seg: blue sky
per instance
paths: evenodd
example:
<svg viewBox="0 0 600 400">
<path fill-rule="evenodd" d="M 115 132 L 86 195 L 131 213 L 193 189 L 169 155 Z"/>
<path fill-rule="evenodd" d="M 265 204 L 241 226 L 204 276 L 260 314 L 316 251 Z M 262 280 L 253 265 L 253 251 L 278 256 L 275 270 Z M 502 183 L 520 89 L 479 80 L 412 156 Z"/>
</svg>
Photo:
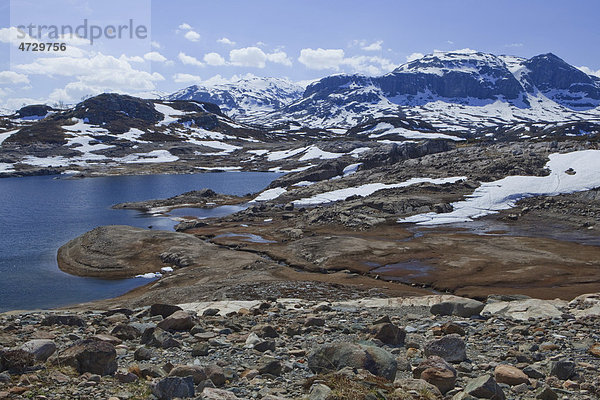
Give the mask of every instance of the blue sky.
<svg viewBox="0 0 600 400">
<path fill-rule="evenodd" d="M 70 103 L 79 101 L 82 97 L 108 91 L 147 95 L 153 92 L 171 92 L 194 83 L 226 81 L 241 75 L 285 77 L 293 81 L 309 81 L 334 73 L 384 74 L 412 58 L 438 50 L 446 51 L 467 48 L 498 54 L 510 54 L 527 57 L 551 51 L 575 66 L 600 74 L 600 28 L 597 22 L 600 6 L 597 0 L 570 2 L 549 0 L 511 1 L 496 2 L 463 0 L 415 1 L 386 0 L 362 1 L 275 1 L 121 0 L 87 1 L 65 0 L 42 1 L 24 0 L 0 0 L 0 106 L 13 108 L 25 103 L 62 101 Z M 80 25 L 85 18 L 100 27 L 132 21 L 149 29 L 148 37 L 132 39 L 99 39 L 92 45 L 81 39 L 66 40 L 68 52 L 35 53 L 18 51 L 17 45 L 24 39 L 15 39 L 15 25 L 31 23 L 35 25 Z"/>
</svg>

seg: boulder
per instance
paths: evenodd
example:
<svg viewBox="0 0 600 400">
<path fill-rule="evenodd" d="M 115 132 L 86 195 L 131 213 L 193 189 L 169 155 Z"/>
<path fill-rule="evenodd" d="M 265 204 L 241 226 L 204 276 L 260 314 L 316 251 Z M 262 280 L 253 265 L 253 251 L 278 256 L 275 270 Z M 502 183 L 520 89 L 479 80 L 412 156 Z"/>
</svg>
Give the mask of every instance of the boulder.
<svg viewBox="0 0 600 400">
<path fill-rule="evenodd" d="M 268 356 L 264 356 L 259 360 L 257 369 L 260 374 L 268 374 L 276 376 L 282 375 L 281 374 L 283 367 L 280 361 L 273 357 Z"/>
<path fill-rule="evenodd" d="M 436 355 L 451 363 L 456 363 L 464 361 L 467 359 L 466 350 L 466 345 L 462 338 L 457 334 L 450 334 L 436 340 L 429 341 L 424 347 L 424 352 L 425 356 L 429 356 Z"/>
<path fill-rule="evenodd" d="M 207 375 L 204 368 L 198 365 L 177 365 L 169 372 L 168 376 L 185 377 L 190 376 L 193 378 L 194 384 L 199 384 L 207 379 Z"/>
<path fill-rule="evenodd" d="M 163 330 L 157 327 L 158 328 L 151 328 L 146 330 L 142 336 L 141 343 L 152 347 L 165 348 L 180 347 L 181 345 L 170 333 Z"/>
<path fill-rule="evenodd" d="M 442 358 L 434 355 L 419 363 L 412 373 L 414 378 L 423 380 L 437 387 L 441 393 L 445 393 L 454 388 L 457 375 L 456 369 Z"/>
<path fill-rule="evenodd" d="M 494 400 L 504 400 L 505 396 L 503 392 L 501 387 L 499 386 L 491 375 L 483 375 L 483 376 L 470 380 L 467 384 L 464 390 L 464 393 L 473 397 Z"/>
<path fill-rule="evenodd" d="M 536 394 L 535 399 L 542 400 L 558 400 L 558 396 L 556 392 L 553 391 L 550 387 L 546 386 L 545 387 L 539 388 L 536 392 Z"/>
<path fill-rule="evenodd" d="M 437 387 L 442 394 L 446 393 L 454 388 L 456 380 L 456 375 L 450 370 L 443 368 L 430 367 L 424 370 L 419 378 Z"/>
<path fill-rule="evenodd" d="M 327 386 L 321 383 L 315 383 L 310 387 L 308 396 L 308 400 L 327 400 L 328 397 L 332 394 L 332 390 Z"/>
<path fill-rule="evenodd" d="M 400 346 L 404 344 L 406 333 L 404 329 L 393 324 L 384 322 L 373 326 L 372 330 L 374 338 L 379 340 L 385 344 L 396 346 Z"/>
<path fill-rule="evenodd" d="M 174 398 L 190 398 L 195 396 L 195 391 L 193 378 L 191 376 L 183 377 L 171 377 L 166 377 L 155 383 L 152 387 L 152 394 L 160 400 L 170 400 Z"/>
<path fill-rule="evenodd" d="M 128 324 L 117 324 L 111 331 L 111 335 L 112 335 L 122 340 L 132 340 L 136 339 L 141 336 L 140 330 L 133 326 Z"/>
<path fill-rule="evenodd" d="M 550 375 L 555 376 L 562 380 L 566 380 L 572 377 L 575 373 L 575 368 L 576 366 L 574 362 L 570 360 L 563 360 L 565 359 L 556 361 L 551 364 L 551 368 Z"/>
<path fill-rule="evenodd" d="M 63 365 L 68 365 L 73 367 L 81 374 L 88 372 L 100 375 L 110 375 L 117 371 L 116 350 L 114 346 L 108 342 L 92 339 L 85 339 L 78 341 L 62 352 L 59 356 L 59 363 Z"/>
<path fill-rule="evenodd" d="M 184 311 L 177 311 L 172 314 L 163 320 L 158 323 L 157 326 L 162 329 L 168 331 L 183 331 L 190 330 L 194 325 L 191 315 Z"/>
<path fill-rule="evenodd" d="M 0 372 L 6 370 L 10 372 L 19 373 L 25 372 L 28 368 L 33 366 L 35 361 L 33 354 L 27 351 L 20 349 L 15 350 L 0 350 Z"/>
<path fill-rule="evenodd" d="M 159 315 L 163 317 L 164 318 L 166 318 L 177 311 L 182 311 L 182 308 L 178 306 L 174 305 L 164 304 L 160 303 L 156 303 L 151 306 L 149 312 L 151 316 L 155 316 Z"/>
<path fill-rule="evenodd" d="M 485 304 L 479 301 L 467 298 L 461 298 L 457 297 L 457 298 L 432 305 L 430 309 L 430 312 L 435 315 L 453 315 L 467 318 L 475 315 L 479 315 L 484 308 Z"/>
<path fill-rule="evenodd" d="M 494 369 L 494 374 L 495 380 L 499 383 L 503 383 L 507 384 L 511 386 L 515 386 L 523 383 L 528 384 L 529 380 L 528 376 L 520 369 L 512 366 L 501 364 Z"/>
<path fill-rule="evenodd" d="M 383 377 L 393 382 L 398 365 L 394 356 L 381 348 L 344 342 L 328 344 L 322 345 L 311 353 L 308 358 L 308 365 L 311 370 L 316 373 L 322 373 L 339 370 L 345 367 L 350 367 L 360 369 L 364 369 L 375 375 Z"/>
<path fill-rule="evenodd" d="M 226 383 L 226 379 L 223 368 L 215 364 L 210 364 L 205 367 L 205 371 L 208 378 L 214 385 L 218 387 L 222 386 Z"/>
<path fill-rule="evenodd" d="M 51 356 L 55 353 L 57 348 L 55 343 L 51 340 L 43 339 L 36 339 L 27 342 L 22 345 L 21 349 L 32 354 L 33 354 L 35 361 L 44 362 Z"/>
</svg>

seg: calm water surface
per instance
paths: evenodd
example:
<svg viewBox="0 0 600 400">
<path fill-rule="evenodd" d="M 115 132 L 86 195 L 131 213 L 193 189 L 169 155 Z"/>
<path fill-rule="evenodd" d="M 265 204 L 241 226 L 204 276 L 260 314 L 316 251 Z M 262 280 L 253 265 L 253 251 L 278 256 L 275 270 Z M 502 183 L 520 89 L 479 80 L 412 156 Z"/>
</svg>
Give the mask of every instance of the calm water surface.
<svg viewBox="0 0 600 400">
<path fill-rule="evenodd" d="M 80 302 L 117 296 L 149 281 L 141 279 L 111 280 L 75 277 L 62 272 L 57 268 L 56 253 L 58 248 L 73 238 L 101 225 L 121 224 L 145 228 L 152 225 L 154 229 L 172 229 L 174 223 L 170 218 L 149 216 L 133 210 L 112 210 L 111 206 L 116 203 L 170 197 L 187 191 L 209 188 L 221 193 L 239 195 L 260 191 L 281 174 L 253 172 L 223 172 L 189 175 L 159 175 L 108 177 L 77 179 L 56 179 L 48 177 L 5 178 L 0 181 L 0 311 L 56 307 Z M 215 215 L 215 210 L 207 210 L 207 216 Z M 203 216 L 198 209 L 195 215 Z"/>
</svg>

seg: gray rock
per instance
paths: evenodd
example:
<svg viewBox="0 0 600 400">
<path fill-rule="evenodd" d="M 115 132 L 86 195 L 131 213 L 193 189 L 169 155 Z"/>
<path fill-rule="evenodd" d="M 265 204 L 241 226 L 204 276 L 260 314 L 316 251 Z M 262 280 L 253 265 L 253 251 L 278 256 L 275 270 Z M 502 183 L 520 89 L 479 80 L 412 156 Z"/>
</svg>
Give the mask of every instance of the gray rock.
<svg viewBox="0 0 600 400">
<path fill-rule="evenodd" d="M 483 376 L 470 380 L 467 384 L 464 390 L 464 393 L 477 398 L 481 398 L 495 400 L 504 400 L 505 396 L 503 392 L 501 387 L 499 386 L 491 375 L 483 375 Z"/>
<path fill-rule="evenodd" d="M 190 398 L 195 396 L 195 391 L 193 379 L 190 375 L 187 377 L 167 377 L 162 379 L 152 386 L 152 393 L 160 400 L 170 400 L 174 398 Z"/>
<path fill-rule="evenodd" d="M 524 368 L 523 371 L 528 377 L 535 379 L 541 379 L 545 377 L 545 374 L 541 365 L 536 364 L 532 364 Z"/>
<path fill-rule="evenodd" d="M 63 365 L 68 365 L 73 367 L 80 373 L 88 372 L 100 375 L 110 375 L 117 371 L 116 350 L 114 346 L 108 342 L 91 339 L 85 339 L 77 342 L 59 354 L 59 363 Z"/>
<path fill-rule="evenodd" d="M 373 326 L 372 330 L 374 338 L 379 340 L 385 344 L 396 346 L 400 345 L 404 345 L 406 334 L 404 329 L 393 324 L 384 322 Z"/>
<path fill-rule="evenodd" d="M 125 324 L 117 324 L 111 331 L 111 335 L 112 335 L 122 340 L 133 340 L 141 336 L 140 330 L 135 327 L 131 325 Z"/>
<path fill-rule="evenodd" d="M 569 360 L 559 360 L 552 363 L 551 368 L 550 375 L 555 376 L 562 380 L 566 380 L 572 377 L 575 373 L 575 369 L 576 365 L 573 361 Z"/>
<path fill-rule="evenodd" d="M 42 320 L 41 325 L 45 326 L 56 325 L 61 325 L 74 326 L 85 327 L 86 323 L 81 317 L 74 315 L 48 315 Z"/>
<path fill-rule="evenodd" d="M 220 310 L 216 308 L 209 308 L 203 311 L 202 316 L 215 316 L 219 314 Z"/>
<path fill-rule="evenodd" d="M 169 372 L 169 376 L 184 377 L 191 376 L 195 384 L 199 384 L 207 379 L 207 374 L 204 368 L 198 365 L 177 365 Z"/>
<path fill-rule="evenodd" d="M 180 347 L 181 345 L 170 333 L 163 330 L 157 327 L 146 330 L 142 336 L 141 341 L 142 344 L 146 344 L 149 346 L 155 347 L 164 348 Z"/>
<path fill-rule="evenodd" d="M 0 371 L 8 370 L 9 372 L 20 373 L 24 372 L 30 367 L 34 366 L 34 356 L 30 353 L 20 349 L 15 350 L 5 350 L 7 351 L 0 350 Z"/>
<path fill-rule="evenodd" d="M 458 363 L 467 360 L 466 349 L 466 345 L 462 338 L 457 334 L 450 334 L 436 340 L 429 341 L 424 347 L 424 352 L 425 356 L 431 356 L 433 355 L 438 356 L 451 363 Z"/>
<path fill-rule="evenodd" d="M 430 312 L 435 315 L 453 315 L 467 318 L 473 315 L 479 315 L 484 308 L 485 304 L 476 300 L 465 298 L 457 298 L 452 300 L 442 302 L 431 306 Z"/>
<path fill-rule="evenodd" d="M 209 353 L 209 345 L 206 343 L 198 343 L 192 348 L 191 355 L 194 356 L 207 356 Z"/>
<path fill-rule="evenodd" d="M 281 374 L 283 367 L 280 361 L 273 357 L 268 356 L 264 356 L 259 360 L 257 369 L 260 374 L 268 374 L 276 376 L 282 375 Z"/>
<path fill-rule="evenodd" d="M 51 340 L 41 339 L 37 339 L 26 342 L 21 348 L 23 350 L 33 354 L 35 361 L 45 362 L 48 358 L 54 354 L 57 348 L 55 343 Z"/>
<path fill-rule="evenodd" d="M 208 378 L 215 386 L 219 387 L 225 385 L 226 379 L 223 368 L 215 364 L 209 364 L 204 369 L 206 374 Z M 272 374 L 275 375 L 277 374 Z"/>
<path fill-rule="evenodd" d="M 310 354 L 308 358 L 308 365 L 311 370 L 316 373 L 324 373 L 330 371 L 336 371 L 346 367 L 364 369 L 375 375 L 383 377 L 393 382 L 398 364 L 394 356 L 388 352 L 378 347 L 361 345 L 344 342 L 328 344 L 322 345 Z"/>
<path fill-rule="evenodd" d="M 134 352 L 134 360 L 141 361 L 145 361 L 149 360 L 155 356 L 154 352 L 146 347 L 143 346 L 139 348 Z"/>
<path fill-rule="evenodd" d="M 539 388 L 536 392 L 535 398 L 541 400 L 558 400 L 558 396 L 556 392 L 554 392 L 551 388 L 546 386 L 546 387 Z"/>
<path fill-rule="evenodd" d="M 178 306 L 174 305 L 164 304 L 160 303 L 156 303 L 151 306 L 149 312 L 151 316 L 155 316 L 159 315 L 163 317 L 164 318 L 166 318 L 177 311 L 182 311 L 182 308 Z"/>
<path fill-rule="evenodd" d="M 236 400 L 241 399 L 233 393 L 229 391 L 221 389 L 206 387 L 202 392 L 202 400 Z"/>
<path fill-rule="evenodd" d="M 308 400 L 327 400 L 328 397 L 332 394 L 332 390 L 327 386 L 323 384 L 319 383 L 318 383 L 311 385 L 308 396 Z"/>
</svg>

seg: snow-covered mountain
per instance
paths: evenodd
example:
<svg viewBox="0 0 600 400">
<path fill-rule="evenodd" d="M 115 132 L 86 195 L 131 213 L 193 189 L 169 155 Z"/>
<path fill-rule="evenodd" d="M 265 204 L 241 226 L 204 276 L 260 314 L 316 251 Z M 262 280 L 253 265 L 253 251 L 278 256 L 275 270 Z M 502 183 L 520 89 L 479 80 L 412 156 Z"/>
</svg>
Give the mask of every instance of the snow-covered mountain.
<svg viewBox="0 0 600 400">
<path fill-rule="evenodd" d="M 231 82 L 225 83 L 193 85 L 167 96 L 168 100 L 194 100 L 214 103 L 218 105 L 224 113 L 237 120 L 246 120 L 260 114 L 264 114 L 278 110 L 302 97 L 305 88 L 286 79 L 276 78 L 264 78 L 248 75 Z"/>
<path fill-rule="evenodd" d="M 335 75 L 326 77 L 308 86 L 302 98 L 274 112 L 259 116 L 256 122 L 266 125 L 278 125 L 291 120 L 308 127 L 321 128 L 349 128 L 383 118 L 414 119 L 428 123 L 437 131 L 479 132 L 507 125 L 539 123 L 561 123 L 581 121 L 600 121 L 600 79 L 586 74 L 550 53 L 527 59 L 509 56 L 501 56 L 468 50 L 470 51 L 436 52 L 402 65 L 390 73 L 379 77 L 369 77 L 358 75 Z"/>
</svg>

